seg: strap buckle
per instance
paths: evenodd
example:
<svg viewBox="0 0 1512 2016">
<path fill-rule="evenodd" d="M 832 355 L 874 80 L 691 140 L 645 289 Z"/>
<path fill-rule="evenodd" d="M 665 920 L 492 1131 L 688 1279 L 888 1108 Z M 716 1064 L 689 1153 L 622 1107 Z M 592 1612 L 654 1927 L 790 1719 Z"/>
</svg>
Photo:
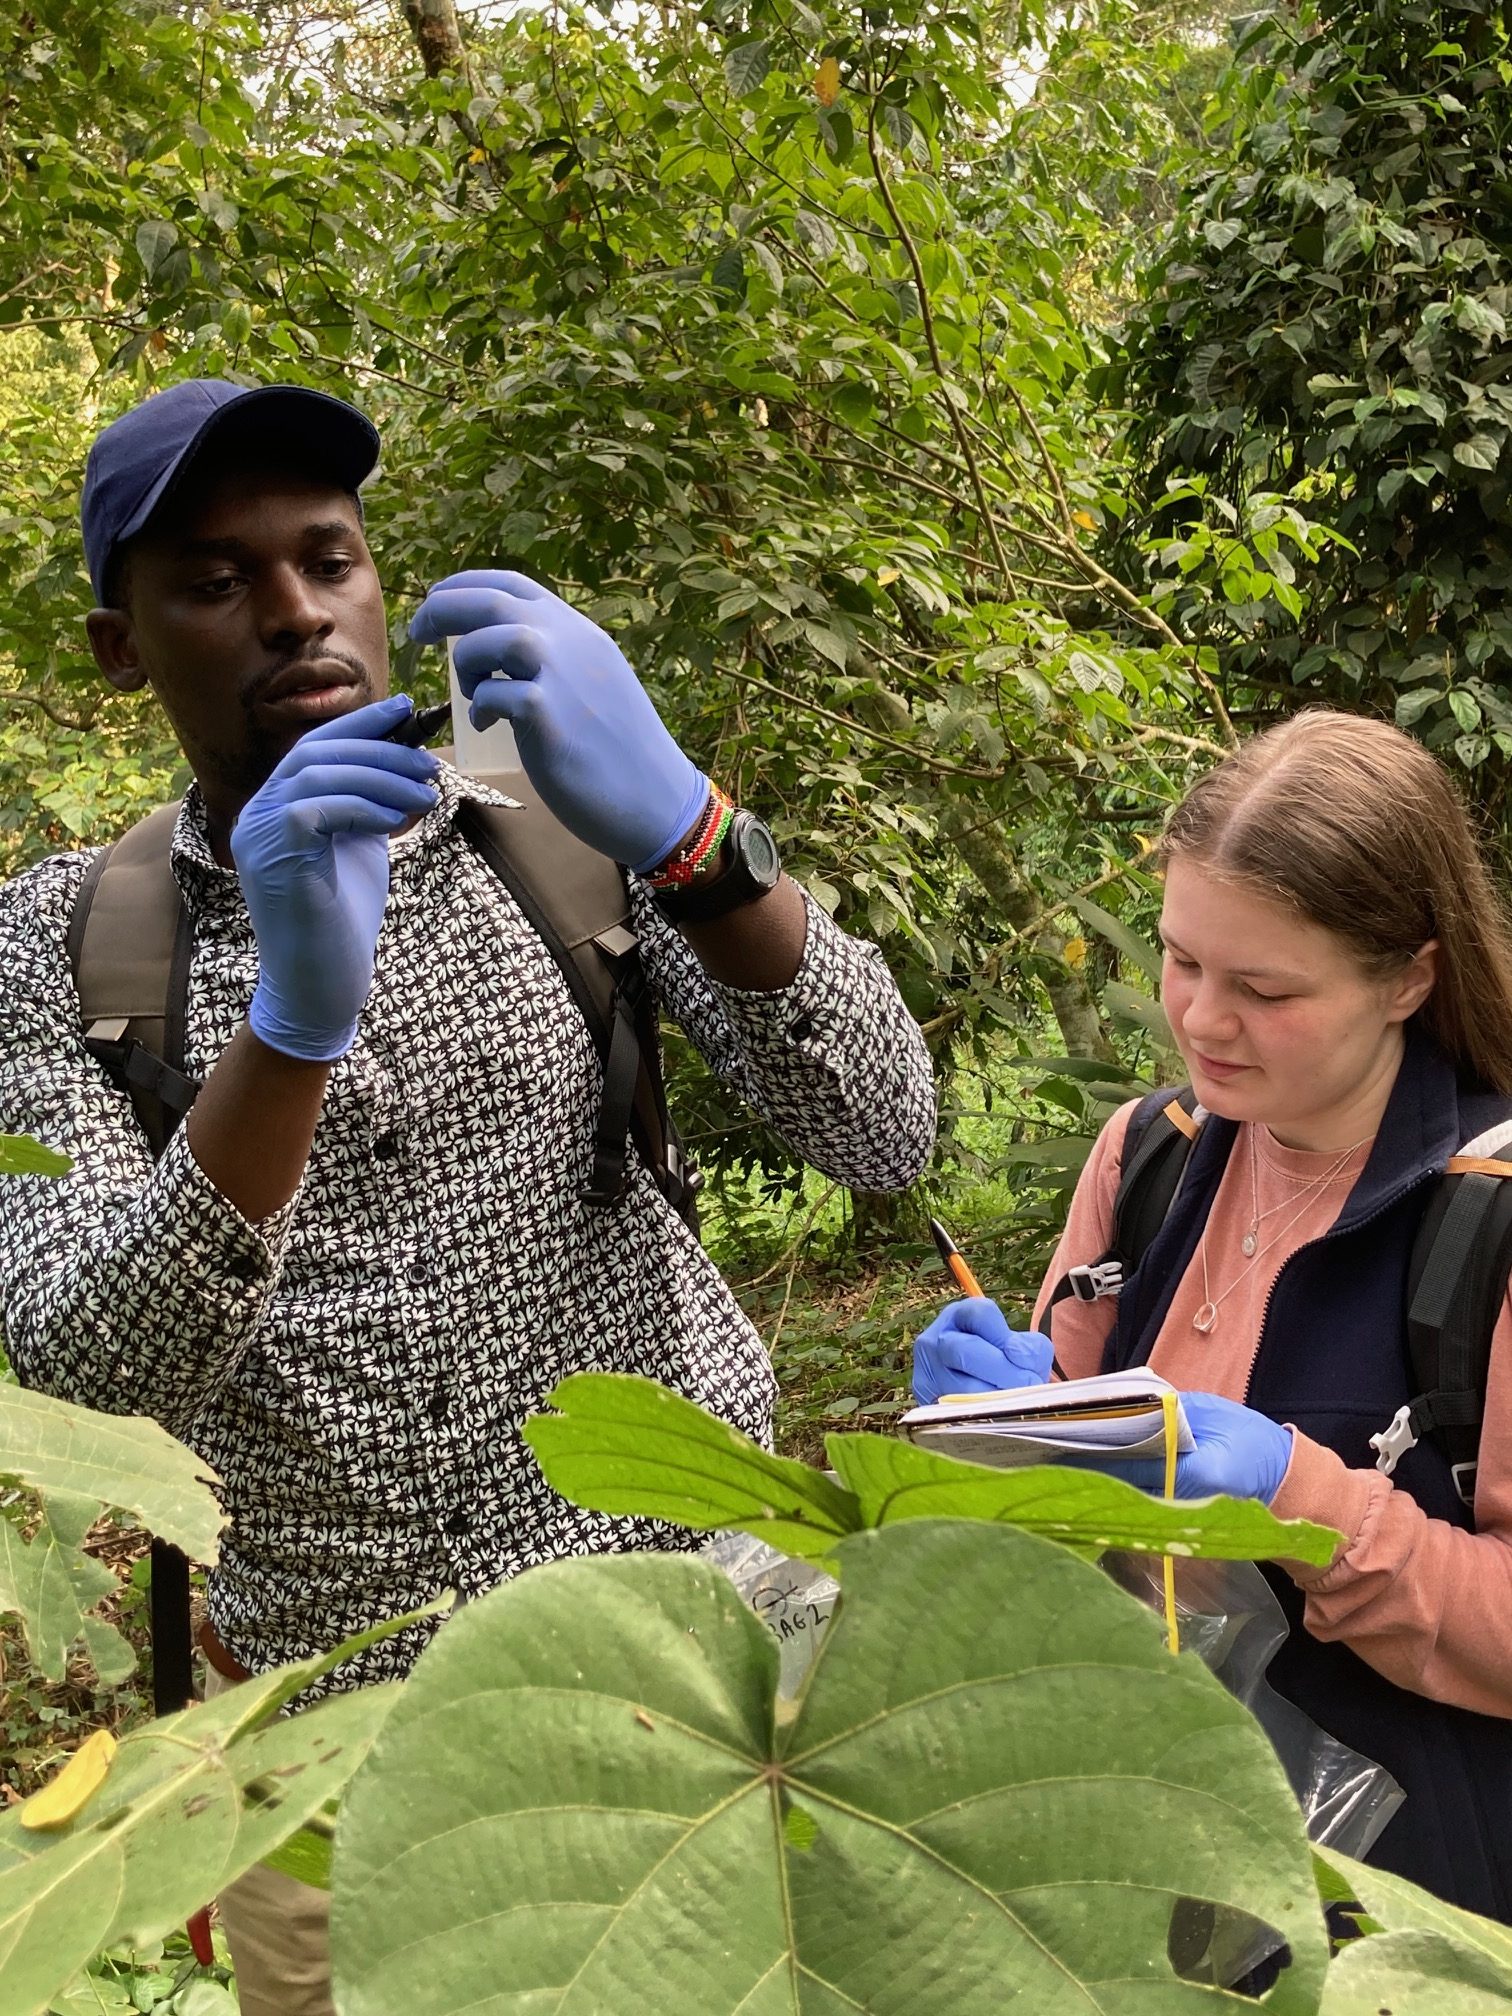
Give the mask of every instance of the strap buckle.
<svg viewBox="0 0 1512 2016">
<path fill-rule="evenodd" d="M 1119 1259 L 1106 1259 L 1098 1262 L 1076 1265 L 1068 1270 L 1067 1278 L 1073 1295 L 1080 1301 L 1087 1302 L 1119 1296 L 1123 1285 L 1123 1265 Z"/>
<path fill-rule="evenodd" d="M 677 1140 L 669 1134 L 665 1144 L 665 1168 L 668 1181 L 668 1200 L 676 1210 L 684 1202 L 696 1196 L 704 1186 L 704 1175 L 688 1158 Z"/>
<path fill-rule="evenodd" d="M 1417 1445 L 1420 1438 L 1412 1423 L 1412 1404 L 1403 1404 L 1397 1411 L 1387 1428 L 1369 1437 L 1371 1447 L 1378 1451 L 1376 1467 L 1381 1474 L 1391 1475 L 1402 1455 Z"/>
<path fill-rule="evenodd" d="M 1474 1510 L 1475 1482 L 1478 1463 L 1476 1459 L 1451 1464 L 1451 1474 L 1454 1486 L 1463 1504 L 1470 1510 Z"/>
</svg>

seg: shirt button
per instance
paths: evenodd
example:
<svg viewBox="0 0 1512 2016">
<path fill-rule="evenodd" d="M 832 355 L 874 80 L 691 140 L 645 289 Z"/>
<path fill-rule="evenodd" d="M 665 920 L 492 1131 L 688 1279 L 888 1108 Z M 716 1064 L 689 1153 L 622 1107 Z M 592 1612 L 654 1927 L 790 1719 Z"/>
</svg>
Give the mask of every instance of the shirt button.
<svg viewBox="0 0 1512 2016">
<path fill-rule="evenodd" d="M 260 1262 L 252 1255 L 238 1255 L 229 1262 L 229 1271 L 234 1278 L 245 1283 L 250 1283 L 257 1279 L 261 1271 Z"/>
<path fill-rule="evenodd" d="M 431 1394 L 428 1411 L 431 1421 L 438 1424 L 445 1420 L 448 1410 L 448 1398 L 444 1382 L 438 1379 Z"/>
<path fill-rule="evenodd" d="M 812 1015 L 804 1011 L 796 1017 L 789 1026 L 788 1036 L 795 1042 L 801 1042 L 813 1033 L 814 1024 Z"/>
<path fill-rule="evenodd" d="M 427 1284 L 433 1280 L 433 1269 L 426 1263 L 418 1261 L 411 1264 L 406 1271 L 406 1278 L 410 1284 L 419 1287 Z"/>
<path fill-rule="evenodd" d="M 443 1529 L 448 1536 L 461 1537 L 469 1531 L 470 1521 L 463 1511 L 456 1511 L 448 1516 Z"/>
<path fill-rule="evenodd" d="M 390 1133 L 379 1136 L 374 1142 L 372 1152 L 375 1160 L 388 1161 L 397 1159 L 399 1152 L 399 1144 L 396 1136 Z"/>
</svg>

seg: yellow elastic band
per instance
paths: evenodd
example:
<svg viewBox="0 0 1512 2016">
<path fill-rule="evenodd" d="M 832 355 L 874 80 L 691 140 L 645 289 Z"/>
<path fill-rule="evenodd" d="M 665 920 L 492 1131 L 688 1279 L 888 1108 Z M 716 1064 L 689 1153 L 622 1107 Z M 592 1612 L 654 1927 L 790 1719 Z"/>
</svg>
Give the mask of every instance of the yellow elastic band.
<svg viewBox="0 0 1512 2016">
<path fill-rule="evenodd" d="M 1174 1501 L 1176 1492 L 1178 1426 L 1177 1421 L 1178 1396 L 1173 1390 L 1161 1396 L 1165 1438 L 1165 1467 L 1164 1496 L 1167 1501 Z M 1180 1646 L 1176 1601 L 1174 1557 L 1167 1552 L 1163 1557 L 1164 1598 L 1169 1652 L 1179 1654 Z"/>
</svg>

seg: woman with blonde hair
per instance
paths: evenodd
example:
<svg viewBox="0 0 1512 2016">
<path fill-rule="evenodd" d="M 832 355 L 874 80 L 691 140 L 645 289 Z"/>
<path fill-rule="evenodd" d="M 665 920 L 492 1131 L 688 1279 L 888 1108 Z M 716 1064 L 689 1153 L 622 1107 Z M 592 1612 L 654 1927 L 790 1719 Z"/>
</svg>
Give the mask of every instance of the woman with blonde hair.
<svg viewBox="0 0 1512 2016">
<path fill-rule="evenodd" d="M 1292 1629 L 1269 1674 L 1278 1689 L 1335 1736 L 1392 1771 L 1408 1796 L 1369 1858 L 1465 1907 L 1512 1921 L 1512 1321 L 1504 1289 L 1492 1343 L 1477 1467 L 1453 1464 L 1438 1435 L 1424 1435 L 1385 1472 L 1376 1442 L 1417 1395 L 1407 1333 L 1409 1266 L 1417 1231 L 1450 1158 L 1512 1119 L 1512 934 L 1466 815 L 1442 767 L 1419 745 L 1386 724 L 1315 710 L 1257 737 L 1201 779 L 1170 818 L 1163 837 L 1162 998 L 1192 1085 L 1195 1135 L 1173 1203 L 1116 1297 L 1056 1297 L 1069 1271 L 1109 1251 L 1120 1175 L 1171 1100 L 1169 1092 L 1123 1107 L 1104 1128 L 1084 1170 L 1036 1311 L 1069 1378 L 1144 1362 L 1182 1389 L 1197 1447 L 1179 1462 L 1181 1496 L 1229 1492 L 1335 1528 L 1344 1536 L 1329 1567 L 1270 1566 Z M 993 1302 L 954 1302 L 915 1344 L 915 1394 L 1008 1388 L 1051 1376 L 1048 1337 L 1012 1331 Z"/>
</svg>

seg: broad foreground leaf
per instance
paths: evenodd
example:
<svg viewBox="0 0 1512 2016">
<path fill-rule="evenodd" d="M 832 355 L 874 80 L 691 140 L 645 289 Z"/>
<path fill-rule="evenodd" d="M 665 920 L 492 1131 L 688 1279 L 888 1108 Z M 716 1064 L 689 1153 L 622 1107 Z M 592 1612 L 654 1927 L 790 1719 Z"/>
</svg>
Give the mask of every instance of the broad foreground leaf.
<svg viewBox="0 0 1512 2016">
<path fill-rule="evenodd" d="M 39 1833 L 23 1827 L 18 1807 L 0 1817 L 0 2016 L 35 2016 L 93 1953 L 112 1943 L 144 1944 L 167 1933 L 234 1878 L 269 1855 L 339 1792 L 358 1765 L 399 1692 L 397 1683 L 340 1694 L 292 1718 L 278 1719 L 279 1708 L 342 1658 L 414 1621 L 410 1615 L 383 1623 L 324 1656 L 260 1675 L 177 1715 L 154 1721 L 123 1739 L 101 1782 L 67 1825 Z"/>
<path fill-rule="evenodd" d="M 925 1517 L 973 1518 L 1017 1525 L 1094 1557 L 1110 1549 L 1234 1560 L 1292 1559 L 1322 1565 L 1332 1559 L 1342 1536 L 1306 1521 L 1281 1521 L 1258 1501 L 1223 1498 L 1172 1503 L 1154 1498 L 1116 1477 L 1054 1465 L 1000 1471 L 946 1457 L 903 1440 L 872 1435 L 834 1434 L 825 1443 L 832 1466 L 857 1498 L 866 1527 Z"/>
<path fill-rule="evenodd" d="M 0 1477 L 14 1478 L 46 1495 L 66 1493 L 125 1511 L 155 1535 L 178 1546 L 195 1561 L 214 1564 L 225 1516 L 210 1486 L 218 1480 L 206 1464 L 149 1418 L 105 1414 L 15 1386 L 0 1386 Z"/>
<path fill-rule="evenodd" d="M 152 1420 L 102 1414 L 11 1385 L 0 1385 L 0 1478 L 15 1478 L 39 1494 L 40 1518 L 29 1540 L 12 1523 L 0 1521 L 0 1611 L 18 1614 L 33 1663 L 46 1678 L 63 1679 L 71 1649 L 82 1637 L 103 1683 L 123 1680 L 135 1663 L 129 1647 L 108 1623 L 87 1613 L 117 1586 L 112 1575 L 83 1551 L 85 1536 L 105 1506 L 123 1508 L 155 1533 L 178 1544 L 195 1559 L 213 1563 L 224 1516 L 211 1487 L 213 1476 L 202 1462 Z"/>
<path fill-rule="evenodd" d="M 737 1527 L 792 1555 L 808 1559 L 825 1558 L 841 1535 L 856 1530 L 860 1523 L 852 1496 L 803 1463 L 769 1454 L 738 1430 L 655 1382 L 631 1375 L 580 1372 L 562 1381 L 549 1398 L 557 1413 L 532 1417 L 523 1432 L 551 1486 L 580 1507 L 617 1515 L 640 1514 L 702 1531 Z"/>
<path fill-rule="evenodd" d="M 87 1611 L 116 1589 L 115 1577 L 82 1550 L 85 1536 L 101 1509 L 95 1500 L 58 1492 L 43 1500 L 35 1532 L 29 1540 L 9 1521 L 0 1520 L 0 1611 L 18 1614 L 33 1665 L 48 1679 L 61 1680 L 65 1675 L 69 1651 L 85 1629 Z"/>
<path fill-rule="evenodd" d="M 1340 1887 L 1361 1905 L 1382 1932 L 1347 1945 L 1330 1968 L 1323 2016 L 1379 2016 L 1384 2007 L 1394 2016 L 1501 2016 L 1512 2010 L 1512 1929 L 1445 1903 L 1410 1882 L 1326 1849 L 1314 1852 L 1340 1878 Z"/>
<path fill-rule="evenodd" d="M 347 1795 L 336 1835 L 333 1940 L 341 2016 L 759 2016 L 1184 2016 L 1256 2005 L 1177 1979 L 1166 1953 L 1173 1909 L 1183 1896 L 1230 1906 L 1280 1928 L 1294 1960 L 1265 2005 L 1271 2016 L 1316 2016 L 1327 1956 L 1306 1843 L 1281 1769 L 1256 1725 L 1198 1663 L 1171 1659 L 1156 1621 L 1087 1563 L 1014 1528 L 920 1520 L 839 1543 L 845 1595 L 792 1720 L 776 1713 L 776 1648 L 720 1572 L 683 1556 L 576 1559 L 539 1569 L 470 1605 L 426 1651 Z"/>
<path fill-rule="evenodd" d="M 1512 1980 L 1478 1954 L 1451 1940 L 1423 1932 L 1396 1932 L 1372 1937 L 1346 1946 L 1329 1970 L 1321 2016 L 1426 2016 L 1507 2016 L 1512 2009 Z"/>
</svg>

